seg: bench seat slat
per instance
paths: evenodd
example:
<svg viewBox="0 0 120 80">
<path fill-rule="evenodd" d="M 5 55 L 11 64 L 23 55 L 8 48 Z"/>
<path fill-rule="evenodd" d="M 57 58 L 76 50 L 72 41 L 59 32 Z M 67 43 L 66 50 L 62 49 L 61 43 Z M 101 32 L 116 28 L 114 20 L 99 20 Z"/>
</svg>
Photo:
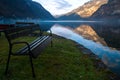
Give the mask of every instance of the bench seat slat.
<svg viewBox="0 0 120 80">
<path fill-rule="evenodd" d="M 39 38 L 38 38 L 28 45 L 30 45 L 30 50 L 32 51 L 32 55 L 37 54 L 37 56 L 39 51 L 40 53 L 41 51 L 40 50 L 41 48 L 39 47 L 41 47 L 44 46 L 42 47 L 47 46 L 42 44 L 44 43 L 45 44 L 49 44 L 47 43 L 51 41 L 51 37 L 49 36 L 43 36 Z M 25 47 L 21 49 L 18 51 L 17 52 L 15 55 L 26 55 L 30 52 L 28 52 L 28 47 L 26 45 Z M 38 50 L 36 50 L 37 47 Z M 34 55 L 33 57 L 35 57 Z M 33 50 L 34 50 L 34 51 L 33 52 Z M 37 52 L 37 51 L 38 51 L 38 52 Z"/>
</svg>

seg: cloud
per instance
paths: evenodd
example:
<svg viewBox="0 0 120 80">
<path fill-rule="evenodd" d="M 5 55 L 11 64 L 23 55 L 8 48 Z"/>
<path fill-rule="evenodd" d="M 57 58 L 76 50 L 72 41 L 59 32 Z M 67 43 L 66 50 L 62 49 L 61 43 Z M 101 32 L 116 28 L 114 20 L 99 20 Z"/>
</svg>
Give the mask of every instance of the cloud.
<svg viewBox="0 0 120 80">
<path fill-rule="evenodd" d="M 60 5 L 59 6 L 55 8 L 59 9 L 62 9 L 70 7 L 72 7 L 72 5 L 66 1 L 64 0 L 57 0 L 56 3 Z"/>
<path fill-rule="evenodd" d="M 72 10 L 82 5 L 86 2 L 90 0 L 32 0 L 38 2 L 46 9 L 52 14 L 55 15 L 59 15 L 64 14 L 71 11 Z"/>
</svg>

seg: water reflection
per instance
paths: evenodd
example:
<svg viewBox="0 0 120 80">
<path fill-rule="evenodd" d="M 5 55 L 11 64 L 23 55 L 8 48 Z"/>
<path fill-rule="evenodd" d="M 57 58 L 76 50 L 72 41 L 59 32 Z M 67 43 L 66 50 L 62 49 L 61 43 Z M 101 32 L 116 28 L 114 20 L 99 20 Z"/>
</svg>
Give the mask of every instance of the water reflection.
<svg viewBox="0 0 120 80">
<path fill-rule="evenodd" d="M 116 48 L 120 50 L 120 36 L 119 38 L 120 34 L 120 25 L 116 24 L 118 23 L 114 24 L 109 24 L 111 23 L 105 24 L 106 23 L 102 24 L 104 23 L 100 24 L 88 24 L 91 25 L 91 26 L 96 32 L 100 37 L 104 38 L 104 39 L 108 45 L 108 46 Z"/>
<path fill-rule="evenodd" d="M 92 40 L 98 43 L 100 43 L 104 45 L 107 45 L 105 41 L 103 40 L 105 39 L 103 39 L 97 35 L 97 33 L 93 30 L 91 26 L 87 25 L 81 25 L 79 26 L 72 31 L 77 32 L 75 33 L 79 34 L 85 38 L 89 40 Z"/>
<path fill-rule="evenodd" d="M 79 24 L 78 23 L 76 24 L 74 23 L 74 26 L 73 23 L 70 23 L 68 26 L 67 24 L 64 24 L 64 25 L 58 25 L 58 24 L 56 24 L 51 28 L 54 34 L 60 35 L 59 36 L 63 36 L 64 37 L 73 40 L 78 43 L 81 44 L 92 51 L 94 53 L 99 56 L 102 60 L 109 68 L 120 75 L 120 51 L 114 48 L 119 48 L 119 47 L 114 47 L 114 46 L 108 47 L 109 44 L 108 44 L 108 42 L 107 42 L 106 38 L 109 38 L 109 36 L 111 36 L 112 34 L 110 34 L 111 32 L 109 32 L 112 29 L 113 32 L 114 32 L 114 29 L 116 30 L 116 28 L 110 28 L 109 30 L 108 27 L 106 28 L 106 26 L 102 26 L 102 28 L 100 26 L 95 26 L 96 24 L 93 26 L 93 24 L 90 23 L 90 24 L 88 23 L 88 24 Z M 111 40 L 113 39 L 114 42 L 114 36 L 113 35 Z M 119 42 L 117 42 L 115 43 L 117 46 L 119 46 L 119 45 L 117 45 Z M 109 33 L 109 35 L 105 35 L 105 33 L 108 34 Z M 103 33 L 105 36 L 103 37 Z M 117 37 L 115 36 L 117 41 Z M 118 31 L 119 32 L 118 34 L 120 33 L 120 31 Z M 69 25 L 72 24 L 72 26 Z M 78 25 L 75 27 L 75 25 Z M 119 30 L 120 30 L 120 27 L 119 27 Z M 92 25 L 92 27 L 90 25 Z M 100 31 L 102 31 L 100 32 Z M 104 33 L 103 32 L 104 31 Z M 107 32 L 107 31 L 109 31 Z M 117 27 L 118 28 L 118 27 Z M 106 28 L 106 29 L 105 29 Z M 107 29 L 107 30 L 106 29 Z M 106 31 L 106 32 L 105 31 Z M 116 32 L 116 31 L 115 31 Z M 111 38 L 111 37 L 110 37 Z M 119 38 L 119 37 L 118 37 Z M 113 45 L 114 45 L 114 44 Z"/>
</svg>

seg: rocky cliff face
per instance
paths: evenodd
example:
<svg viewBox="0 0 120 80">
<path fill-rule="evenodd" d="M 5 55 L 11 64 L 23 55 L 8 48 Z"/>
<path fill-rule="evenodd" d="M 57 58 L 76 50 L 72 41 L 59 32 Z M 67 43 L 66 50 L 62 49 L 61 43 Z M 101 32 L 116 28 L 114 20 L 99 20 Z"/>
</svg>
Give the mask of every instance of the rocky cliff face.
<svg viewBox="0 0 120 80">
<path fill-rule="evenodd" d="M 54 19 L 52 15 L 42 7 L 39 3 L 35 2 L 34 2 L 31 0 L 0 0 L 0 15 L 1 17 L 10 18 L 14 18 L 15 19 L 20 18 L 24 19 L 28 18 L 37 19 Z"/>
<path fill-rule="evenodd" d="M 69 14 L 74 13 L 75 13 L 81 16 L 82 17 L 89 17 L 102 5 L 107 3 L 107 0 L 92 0 L 86 3 L 82 6 L 81 6 L 78 8 L 70 12 Z"/>
<path fill-rule="evenodd" d="M 60 18 L 65 19 L 75 19 L 73 20 L 77 19 L 76 20 L 81 19 L 88 17 L 95 19 L 107 19 L 108 21 L 108 19 L 112 20 L 115 19 L 119 19 L 120 21 L 119 17 L 120 19 L 120 1 L 118 0 L 92 0 L 86 3 L 82 6 L 64 15 L 59 18 L 62 19 Z M 77 18 L 76 17 L 77 14 Z"/>
<path fill-rule="evenodd" d="M 75 9 L 72 11 L 66 14 L 65 14 L 58 18 L 58 19 L 62 19 L 62 20 L 64 19 L 67 20 L 65 19 L 70 20 L 72 19 L 73 20 L 77 20 L 82 19 L 88 17 L 89 17 L 102 5 L 107 3 L 109 1 L 107 0 L 92 0 L 86 3 L 82 6 L 78 7 L 80 8 Z"/>
<path fill-rule="evenodd" d="M 100 7 L 92 16 L 94 18 L 120 18 L 120 1 L 118 0 L 109 0 L 108 3 L 109 4 L 106 4 Z"/>
</svg>

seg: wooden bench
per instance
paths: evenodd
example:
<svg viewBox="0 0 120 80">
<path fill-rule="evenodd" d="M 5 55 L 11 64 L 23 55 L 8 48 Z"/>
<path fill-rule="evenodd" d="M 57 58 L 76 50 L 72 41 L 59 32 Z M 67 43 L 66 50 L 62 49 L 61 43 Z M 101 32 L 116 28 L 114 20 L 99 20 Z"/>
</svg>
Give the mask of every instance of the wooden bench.
<svg viewBox="0 0 120 80">
<path fill-rule="evenodd" d="M 51 43 L 51 47 L 52 45 L 52 32 L 50 31 L 51 32 L 47 34 L 49 35 L 44 35 L 42 31 L 40 29 L 39 25 L 33 24 L 34 25 L 24 26 L 15 27 L 5 30 L 4 33 L 5 31 L 5 35 L 8 41 L 9 45 L 9 52 L 8 59 L 6 67 L 5 74 L 7 74 L 9 65 L 9 63 L 11 55 L 19 56 L 20 55 L 27 55 L 29 56 L 32 70 L 33 77 L 35 77 L 35 74 L 33 65 L 32 58 L 37 58 L 37 57 L 43 50 L 48 44 L 49 43 Z M 35 37 L 35 39 L 33 41 L 29 42 L 25 41 L 27 40 L 21 41 L 16 40 L 18 41 L 15 40 L 19 38 L 24 38 L 25 36 L 30 37 Z M 23 44 L 26 46 L 24 46 L 18 50 L 14 52 L 12 51 L 14 51 L 13 48 L 16 44 L 17 45 L 19 44 Z M 35 32 L 37 32 L 37 36 L 36 34 Z"/>
</svg>

